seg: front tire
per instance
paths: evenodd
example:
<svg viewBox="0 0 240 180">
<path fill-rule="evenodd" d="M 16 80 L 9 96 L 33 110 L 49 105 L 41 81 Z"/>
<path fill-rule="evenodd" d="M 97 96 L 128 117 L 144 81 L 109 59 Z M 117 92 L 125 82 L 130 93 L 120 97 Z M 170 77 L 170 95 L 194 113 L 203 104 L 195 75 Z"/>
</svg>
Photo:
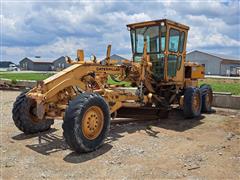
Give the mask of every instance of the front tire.
<svg viewBox="0 0 240 180">
<path fill-rule="evenodd" d="M 105 101 L 100 95 L 93 93 L 83 93 L 70 102 L 68 107 L 66 110 L 63 125 L 63 135 L 65 138 L 68 145 L 75 151 L 79 153 L 88 152 L 94 151 L 102 145 L 104 141 L 108 134 L 110 126 L 110 116 L 108 104 Z"/>
<path fill-rule="evenodd" d="M 36 118 L 33 113 L 33 109 L 35 106 L 34 100 L 31 99 L 26 96 L 26 92 L 23 92 L 17 97 L 15 102 L 14 103 L 12 111 L 12 117 L 15 124 L 17 128 L 26 134 L 31 134 L 49 130 L 54 121 L 51 119 L 44 119 L 40 121 L 34 121 L 34 118 Z"/>
<path fill-rule="evenodd" d="M 202 98 L 201 93 L 199 89 L 200 88 L 188 87 L 185 89 L 184 96 L 184 110 L 183 108 L 184 113 L 184 117 L 187 118 L 192 118 L 200 116 L 201 112 L 202 102 Z"/>
</svg>

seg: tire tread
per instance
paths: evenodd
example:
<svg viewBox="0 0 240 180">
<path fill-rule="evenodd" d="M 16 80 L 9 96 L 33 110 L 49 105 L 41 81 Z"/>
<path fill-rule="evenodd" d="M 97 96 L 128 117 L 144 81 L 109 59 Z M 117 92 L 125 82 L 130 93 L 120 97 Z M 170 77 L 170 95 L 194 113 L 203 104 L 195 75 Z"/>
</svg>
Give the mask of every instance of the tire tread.
<svg viewBox="0 0 240 180">
<path fill-rule="evenodd" d="M 70 102 L 68 107 L 65 112 L 64 121 L 62 126 L 63 130 L 63 135 L 65 139 L 67 144 L 75 151 L 79 153 L 90 152 L 95 150 L 100 147 L 103 143 L 108 133 L 110 124 L 110 118 L 109 109 L 107 104 L 103 98 L 99 95 L 94 93 L 83 93 Z M 96 102 L 97 101 L 101 104 L 101 108 L 107 112 L 107 115 L 105 112 L 104 119 L 104 125 L 106 122 L 106 125 L 105 132 L 101 133 L 101 138 L 99 143 L 98 144 L 97 142 L 95 147 L 88 147 L 86 140 L 84 137 L 77 133 L 78 128 L 81 128 L 79 124 L 81 124 L 79 122 L 85 111 L 88 108 L 89 104 Z"/>
</svg>

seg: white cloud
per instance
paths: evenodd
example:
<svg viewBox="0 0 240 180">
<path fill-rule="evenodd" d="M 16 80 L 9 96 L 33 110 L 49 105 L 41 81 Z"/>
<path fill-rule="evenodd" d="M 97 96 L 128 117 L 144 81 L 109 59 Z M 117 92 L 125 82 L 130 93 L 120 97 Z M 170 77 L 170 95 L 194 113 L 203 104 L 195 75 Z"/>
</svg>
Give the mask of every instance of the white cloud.
<svg viewBox="0 0 240 180">
<path fill-rule="evenodd" d="M 174 1 L 169 0 L 162 2 L 99 2 L 68 2 L 68 1 L 56 3 L 52 2 L 31 2 L 25 3 L 19 2 L 9 3 L 11 2 L 4 3 L 2 16 L 3 22 L 3 58 L 17 61 L 26 56 L 31 56 L 40 55 L 43 57 L 57 57 L 63 55 L 69 55 L 74 56 L 77 49 L 82 47 L 86 52 L 86 57 L 93 53 L 100 57 L 104 57 L 106 52 L 106 46 L 111 42 L 113 53 L 121 54 L 130 57 L 131 55 L 129 33 L 126 28 L 126 24 L 130 23 L 164 18 L 168 18 L 190 26 L 188 42 L 188 50 L 200 49 L 211 49 L 215 51 L 221 50 L 224 53 L 231 53 L 239 56 L 240 39 L 239 34 L 240 29 L 239 14 L 239 1 L 232 1 L 222 3 L 218 1 L 194 1 L 190 2 Z"/>
<path fill-rule="evenodd" d="M 232 34 L 233 31 L 237 32 L 237 27 L 238 25 L 231 27 L 227 24 L 221 19 L 217 18 L 207 18 L 207 17 L 203 15 L 199 16 L 187 15 L 186 17 L 188 20 L 192 25 L 190 29 L 189 37 L 189 41 L 188 48 L 193 49 L 203 48 L 208 47 L 236 47 L 240 48 L 240 42 L 239 38 L 234 38 L 239 34 Z"/>
</svg>

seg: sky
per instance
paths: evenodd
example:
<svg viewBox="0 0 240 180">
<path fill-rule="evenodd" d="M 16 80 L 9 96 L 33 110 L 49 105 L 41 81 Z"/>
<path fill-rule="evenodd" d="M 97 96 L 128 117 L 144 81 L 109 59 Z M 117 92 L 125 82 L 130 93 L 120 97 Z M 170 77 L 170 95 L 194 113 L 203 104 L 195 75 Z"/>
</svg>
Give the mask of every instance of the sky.
<svg viewBox="0 0 240 180">
<path fill-rule="evenodd" d="M 41 56 L 43 58 L 56 58 L 67 55 L 75 59 L 77 49 L 84 49 L 86 59 L 90 58 L 91 54 L 95 54 L 99 60 L 105 56 L 107 45 L 112 43 L 112 54 L 117 54 L 127 58 L 131 58 L 130 34 L 126 27 L 126 24 L 144 21 L 166 18 L 190 26 L 190 30 L 188 35 L 187 52 L 196 50 L 233 56 L 240 58 L 240 1 L 208 1 L 204 0 L 196 1 L 178 1 L 174 0 L 158 1 L 74 1 L 34 0 L 28 1 L 1 0 L 1 10 L 0 14 L 1 20 L 1 60 L 9 60 L 16 63 L 25 57 Z"/>
</svg>

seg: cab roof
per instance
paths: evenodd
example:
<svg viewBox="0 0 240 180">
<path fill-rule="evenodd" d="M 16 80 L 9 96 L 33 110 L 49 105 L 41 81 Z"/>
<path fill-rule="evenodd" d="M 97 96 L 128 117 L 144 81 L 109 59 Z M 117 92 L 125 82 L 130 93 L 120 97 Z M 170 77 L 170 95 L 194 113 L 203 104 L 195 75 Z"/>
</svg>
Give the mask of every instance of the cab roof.
<svg viewBox="0 0 240 180">
<path fill-rule="evenodd" d="M 173 25 L 184 29 L 189 30 L 189 27 L 187 26 L 176 22 L 168 19 L 160 19 L 158 20 L 148 21 L 136 23 L 128 24 L 127 27 L 132 29 L 139 28 L 143 27 L 148 26 L 160 25 L 162 23 L 160 22 L 165 22 L 167 24 Z"/>
</svg>

